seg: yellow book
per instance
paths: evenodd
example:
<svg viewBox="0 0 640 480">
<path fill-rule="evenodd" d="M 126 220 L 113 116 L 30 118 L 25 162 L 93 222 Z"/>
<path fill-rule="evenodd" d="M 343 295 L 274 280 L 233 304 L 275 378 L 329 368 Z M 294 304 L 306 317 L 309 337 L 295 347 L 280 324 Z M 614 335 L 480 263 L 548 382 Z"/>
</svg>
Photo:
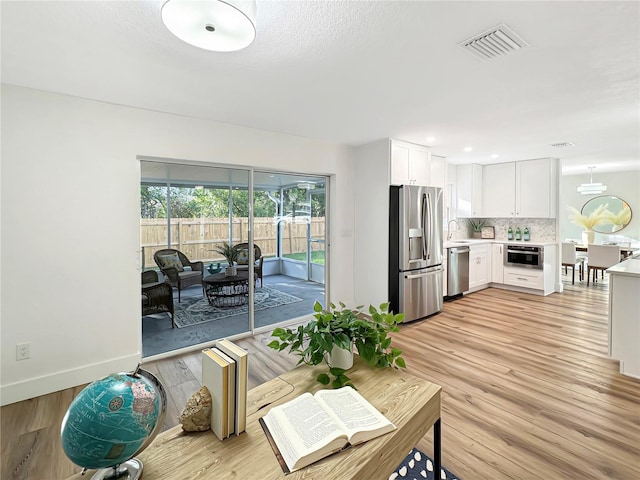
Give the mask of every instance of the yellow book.
<svg viewBox="0 0 640 480">
<path fill-rule="evenodd" d="M 235 361 L 236 365 L 235 398 L 235 421 L 234 430 L 237 435 L 246 430 L 248 375 L 248 352 L 227 339 L 217 341 L 216 346 Z"/>
<path fill-rule="evenodd" d="M 227 410 L 228 436 L 235 432 L 235 408 L 236 386 L 236 363 L 232 358 L 215 346 L 210 349 L 214 352 L 228 364 L 228 387 Z"/>
<path fill-rule="evenodd" d="M 208 388 L 212 398 L 211 428 L 217 437 L 222 440 L 229 436 L 228 427 L 228 386 L 229 367 L 228 363 L 217 354 L 209 348 L 202 351 L 202 385 Z"/>
</svg>

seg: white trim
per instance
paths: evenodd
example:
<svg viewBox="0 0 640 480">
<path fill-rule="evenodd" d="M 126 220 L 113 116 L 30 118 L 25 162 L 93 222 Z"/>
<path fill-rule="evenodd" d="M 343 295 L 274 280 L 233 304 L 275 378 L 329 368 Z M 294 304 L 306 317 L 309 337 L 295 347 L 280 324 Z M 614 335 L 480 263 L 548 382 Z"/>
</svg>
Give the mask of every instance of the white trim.
<svg viewBox="0 0 640 480">
<path fill-rule="evenodd" d="M 111 373 L 134 371 L 141 359 L 141 355 L 139 351 L 137 354 L 108 360 L 104 362 L 87 365 L 78 368 L 66 370 L 5 385 L 0 386 L 0 407 L 13 403 L 85 384 L 101 378 Z"/>
</svg>

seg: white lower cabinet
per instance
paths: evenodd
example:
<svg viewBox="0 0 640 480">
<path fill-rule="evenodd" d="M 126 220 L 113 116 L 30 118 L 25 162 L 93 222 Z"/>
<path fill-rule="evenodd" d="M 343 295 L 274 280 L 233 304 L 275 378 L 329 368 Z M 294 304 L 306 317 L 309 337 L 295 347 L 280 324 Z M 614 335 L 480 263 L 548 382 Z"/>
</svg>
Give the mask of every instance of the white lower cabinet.
<svg viewBox="0 0 640 480">
<path fill-rule="evenodd" d="M 491 247 L 491 283 L 504 284 L 504 250 L 503 252 L 504 244 L 492 244 Z"/>
<path fill-rule="evenodd" d="M 479 287 L 486 286 L 491 280 L 490 244 L 483 244 L 481 245 L 471 245 L 469 255 L 469 289 L 470 291 Z"/>
<path fill-rule="evenodd" d="M 504 284 L 539 290 L 543 290 L 545 285 L 544 278 L 544 274 L 543 270 L 539 270 L 519 267 L 504 267 Z"/>
</svg>

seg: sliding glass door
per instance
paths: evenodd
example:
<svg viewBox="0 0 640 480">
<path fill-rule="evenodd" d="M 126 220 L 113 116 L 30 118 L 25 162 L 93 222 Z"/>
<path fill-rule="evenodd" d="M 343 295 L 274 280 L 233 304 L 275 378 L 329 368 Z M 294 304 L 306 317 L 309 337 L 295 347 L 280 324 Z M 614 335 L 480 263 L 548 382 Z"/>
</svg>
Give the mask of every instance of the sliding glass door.
<svg viewBox="0 0 640 480">
<path fill-rule="evenodd" d="M 175 329 L 167 312 L 143 316 L 143 356 L 146 357 L 206 344 L 217 339 L 270 330 L 273 326 L 312 314 L 315 300 L 324 304 L 325 280 L 325 177 L 254 171 L 224 167 L 186 165 L 156 161 L 141 161 L 141 240 L 142 270 L 156 273 L 158 282 L 169 281 L 173 286 Z M 171 254 L 178 255 L 181 271 L 176 274 L 165 263 Z M 203 271 L 201 281 L 180 283 L 181 276 L 190 276 L 201 267 Z M 235 248 L 237 257 L 225 258 L 224 249 Z"/>
</svg>

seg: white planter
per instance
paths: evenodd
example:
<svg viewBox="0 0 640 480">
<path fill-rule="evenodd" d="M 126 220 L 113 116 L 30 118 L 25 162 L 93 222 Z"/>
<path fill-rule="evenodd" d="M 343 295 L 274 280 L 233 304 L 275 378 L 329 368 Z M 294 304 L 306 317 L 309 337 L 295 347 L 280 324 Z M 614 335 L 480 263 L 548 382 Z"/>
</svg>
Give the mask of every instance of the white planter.
<svg viewBox="0 0 640 480">
<path fill-rule="evenodd" d="M 594 243 L 595 232 L 592 230 L 584 230 L 582 233 L 582 241 L 583 245 L 587 246 Z"/>
<path fill-rule="evenodd" d="M 325 360 L 330 368 L 340 368 L 346 370 L 350 369 L 353 365 L 353 342 L 349 350 L 342 349 L 336 346 L 334 346 L 330 354 L 325 354 Z"/>
<path fill-rule="evenodd" d="M 228 276 L 236 276 L 237 274 L 237 266 L 233 265 L 235 266 L 227 266 L 225 269 L 225 275 Z"/>
</svg>

